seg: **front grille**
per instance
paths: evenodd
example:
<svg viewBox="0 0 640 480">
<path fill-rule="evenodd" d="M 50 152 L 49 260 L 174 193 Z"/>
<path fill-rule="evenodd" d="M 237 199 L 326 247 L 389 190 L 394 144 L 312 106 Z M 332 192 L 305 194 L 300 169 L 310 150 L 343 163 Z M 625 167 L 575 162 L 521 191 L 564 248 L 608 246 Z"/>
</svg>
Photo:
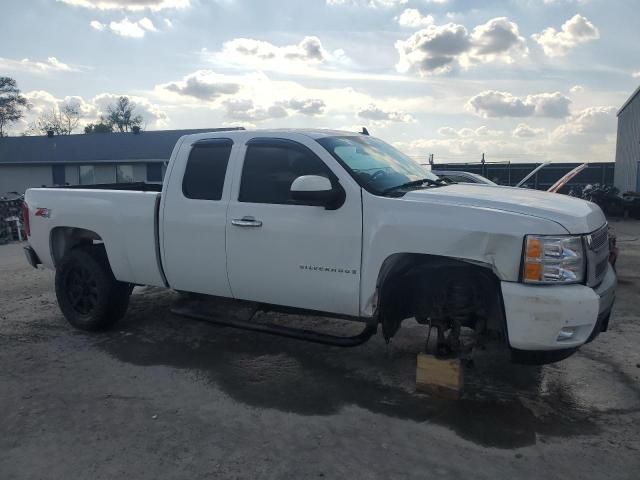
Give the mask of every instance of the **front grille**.
<svg viewBox="0 0 640 480">
<path fill-rule="evenodd" d="M 608 226 L 605 225 L 605 227 L 591 234 L 591 249 L 596 251 L 600 249 L 604 245 L 608 243 Z"/>
<path fill-rule="evenodd" d="M 586 236 L 587 244 L 587 285 L 594 287 L 600 284 L 606 274 L 609 254 L 609 243 L 608 226 L 606 223 L 604 226 L 592 233 Z"/>
<path fill-rule="evenodd" d="M 595 268 L 595 272 L 596 280 L 597 280 L 601 281 L 606 271 L 608 260 L 609 259 L 605 259 L 603 260 L 602 260 L 597 264 Z"/>
</svg>

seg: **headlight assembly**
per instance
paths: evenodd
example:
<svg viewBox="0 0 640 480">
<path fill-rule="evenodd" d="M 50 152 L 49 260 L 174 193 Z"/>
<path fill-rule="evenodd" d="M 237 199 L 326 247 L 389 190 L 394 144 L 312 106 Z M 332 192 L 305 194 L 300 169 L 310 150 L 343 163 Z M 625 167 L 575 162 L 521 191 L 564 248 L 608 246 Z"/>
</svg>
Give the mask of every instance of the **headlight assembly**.
<svg viewBox="0 0 640 480">
<path fill-rule="evenodd" d="M 527 235 L 525 239 L 522 279 L 525 283 L 542 284 L 560 284 L 579 283 L 583 282 L 585 274 L 585 259 L 582 236 L 547 236 Z"/>
</svg>

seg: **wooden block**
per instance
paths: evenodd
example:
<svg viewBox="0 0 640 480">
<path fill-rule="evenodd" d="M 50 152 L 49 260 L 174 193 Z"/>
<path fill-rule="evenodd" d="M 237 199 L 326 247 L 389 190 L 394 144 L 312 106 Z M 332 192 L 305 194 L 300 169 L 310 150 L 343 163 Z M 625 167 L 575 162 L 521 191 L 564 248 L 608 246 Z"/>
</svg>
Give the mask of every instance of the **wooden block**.
<svg viewBox="0 0 640 480">
<path fill-rule="evenodd" d="M 463 386 L 463 374 L 460 359 L 439 359 L 431 355 L 420 353 L 417 357 L 416 382 L 416 390 L 443 397 L 450 398 L 459 398 L 462 392 Z"/>
</svg>

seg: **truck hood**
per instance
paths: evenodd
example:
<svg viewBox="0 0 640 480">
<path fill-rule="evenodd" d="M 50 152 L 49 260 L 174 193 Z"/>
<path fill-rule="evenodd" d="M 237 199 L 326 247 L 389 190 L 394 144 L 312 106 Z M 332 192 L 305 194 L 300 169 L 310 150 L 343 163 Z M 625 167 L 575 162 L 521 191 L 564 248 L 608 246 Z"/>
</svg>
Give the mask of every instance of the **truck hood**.
<svg viewBox="0 0 640 480">
<path fill-rule="evenodd" d="M 422 201 L 430 203 L 443 203 L 460 205 L 479 208 L 487 208 L 517 213 L 547 219 L 560 224 L 570 233 L 575 234 L 589 233 L 601 227 L 606 221 L 605 217 L 601 210 L 596 204 L 564 195 L 529 189 L 497 186 L 464 184 L 455 184 L 446 186 L 412 191 L 406 194 L 403 198 L 410 201 Z"/>
</svg>

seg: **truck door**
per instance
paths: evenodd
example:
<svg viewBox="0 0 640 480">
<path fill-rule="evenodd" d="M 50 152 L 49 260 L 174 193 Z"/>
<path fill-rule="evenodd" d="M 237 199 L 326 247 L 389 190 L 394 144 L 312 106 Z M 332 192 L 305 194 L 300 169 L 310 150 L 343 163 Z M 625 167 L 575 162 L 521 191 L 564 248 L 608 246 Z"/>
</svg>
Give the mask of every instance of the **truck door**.
<svg viewBox="0 0 640 480">
<path fill-rule="evenodd" d="M 163 266 L 169 285 L 174 289 L 221 296 L 231 296 L 227 275 L 225 243 L 226 214 L 229 198 L 230 177 L 227 173 L 233 142 L 225 138 L 213 138 L 182 145 L 169 176 L 163 204 L 162 233 Z"/>
<path fill-rule="evenodd" d="M 359 298 L 362 218 L 360 189 L 331 157 L 325 159 L 333 163 L 333 171 L 321 157 L 323 152 L 328 156 L 316 142 L 301 135 L 300 141 L 262 137 L 254 137 L 246 142 L 241 168 L 236 169 L 227 218 L 227 247 L 229 279 L 234 298 L 349 315 L 359 315 Z M 292 201 L 290 195 L 290 186 L 295 179 L 304 175 L 321 175 L 333 179 L 338 187 L 345 190 L 345 201 L 339 208 L 332 210 Z"/>
</svg>

